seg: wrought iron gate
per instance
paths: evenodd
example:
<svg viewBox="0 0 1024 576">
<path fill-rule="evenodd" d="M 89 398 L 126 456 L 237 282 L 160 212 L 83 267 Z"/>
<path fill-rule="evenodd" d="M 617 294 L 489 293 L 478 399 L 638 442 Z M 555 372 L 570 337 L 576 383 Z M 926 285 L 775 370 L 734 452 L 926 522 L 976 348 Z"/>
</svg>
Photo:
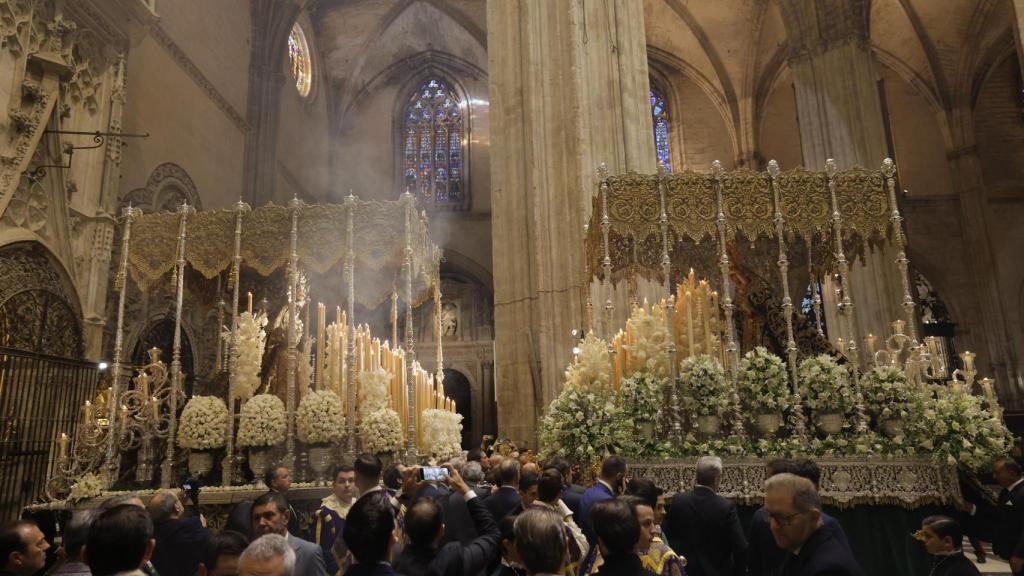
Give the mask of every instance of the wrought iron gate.
<svg viewBox="0 0 1024 576">
<path fill-rule="evenodd" d="M 41 496 L 56 456 L 56 442 L 62 432 L 73 438 L 84 401 L 94 399 L 101 373 L 93 363 L 0 347 L 0 522 L 16 518 L 23 507 Z"/>
</svg>

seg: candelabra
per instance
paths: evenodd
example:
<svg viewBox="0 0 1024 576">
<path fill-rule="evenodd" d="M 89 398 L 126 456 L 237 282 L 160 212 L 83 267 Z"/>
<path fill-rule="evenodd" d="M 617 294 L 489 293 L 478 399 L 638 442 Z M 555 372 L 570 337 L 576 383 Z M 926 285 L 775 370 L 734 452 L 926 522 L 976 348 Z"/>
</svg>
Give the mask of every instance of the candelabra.
<svg viewBox="0 0 1024 576">
<path fill-rule="evenodd" d="M 153 348 L 148 351 L 150 362 L 139 369 L 137 374 L 133 379 L 136 387 L 121 394 L 120 401 L 120 417 L 116 440 L 120 450 L 138 450 L 135 480 L 141 483 L 150 483 L 153 478 L 153 463 L 155 452 L 155 445 L 158 440 L 174 441 L 170 436 L 172 415 L 170 410 L 163 410 L 165 403 L 169 405 L 172 394 L 178 394 L 177 404 L 184 404 L 185 398 L 182 385 L 172 387 L 167 366 L 160 359 L 161 350 Z M 183 376 L 179 372 L 178 379 Z"/>
<path fill-rule="evenodd" d="M 56 499 L 67 493 L 73 484 L 87 472 L 98 469 L 103 462 L 110 425 L 109 420 L 104 413 L 99 412 L 92 402 L 86 401 L 82 407 L 81 418 L 75 434 L 74 443 L 69 454 L 69 446 L 71 439 L 66 433 L 62 433 L 57 441 L 57 458 L 53 471 L 46 484 L 45 492 L 48 498 Z M 108 389 L 100 392 L 99 398 L 110 391 Z"/>
</svg>

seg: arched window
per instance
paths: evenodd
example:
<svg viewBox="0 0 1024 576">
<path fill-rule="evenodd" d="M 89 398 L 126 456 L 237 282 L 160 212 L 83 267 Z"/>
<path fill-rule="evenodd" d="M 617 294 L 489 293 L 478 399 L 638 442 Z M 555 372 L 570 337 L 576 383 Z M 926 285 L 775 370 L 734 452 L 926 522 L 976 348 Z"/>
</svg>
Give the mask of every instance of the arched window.
<svg viewBox="0 0 1024 576">
<path fill-rule="evenodd" d="M 460 205 L 464 198 L 464 142 L 464 111 L 462 102 L 448 83 L 438 77 L 431 77 L 421 84 L 416 91 L 410 96 L 403 115 L 403 174 L 406 190 L 417 196 L 424 203 L 432 205 Z"/>
<path fill-rule="evenodd" d="M 650 98 L 654 137 L 657 161 L 665 165 L 666 171 L 671 172 L 671 159 L 669 139 L 669 116 L 665 99 L 662 92 L 652 83 L 650 89 Z"/>
<path fill-rule="evenodd" d="M 309 95 L 312 81 L 312 70 L 309 47 L 302 29 L 297 22 L 293 27 L 288 40 L 288 54 L 292 75 L 295 82 L 296 88 L 301 96 L 305 97 Z"/>
</svg>

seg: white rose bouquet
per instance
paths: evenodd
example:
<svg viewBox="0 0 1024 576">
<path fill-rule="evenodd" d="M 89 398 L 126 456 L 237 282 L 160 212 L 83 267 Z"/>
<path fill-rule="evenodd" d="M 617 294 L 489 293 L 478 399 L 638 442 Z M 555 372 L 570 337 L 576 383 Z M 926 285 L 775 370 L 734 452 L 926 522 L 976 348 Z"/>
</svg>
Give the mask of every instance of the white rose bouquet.
<svg viewBox="0 0 1024 576">
<path fill-rule="evenodd" d="M 438 409 L 427 409 L 422 412 L 421 419 L 423 428 L 420 450 L 426 454 L 432 455 L 440 461 L 447 460 L 461 453 L 461 425 L 462 415 Z"/>
<path fill-rule="evenodd" d="M 623 347 L 628 351 L 628 364 L 626 368 L 629 373 L 648 373 L 658 378 L 667 378 L 669 374 L 669 362 L 667 346 L 669 336 L 666 322 L 664 306 L 659 304 L 635 307 L 627 324 L 627 329 L 631 337 L 631 342 Z"/>
<path fill-rule="evenodd" d="M 240 414 L 240 420 L 237 437 L 237 446 L 242 447 L 265 447 L 277 445 L 284 441 L 287 423 L 284 404 L 278 397 L 272 394 L 260 394 L 254 396 L 243 405 Z"/>
<path fill-rule="evenodd" d="M 696 416 L 725 416 L 731 408 L 732 396 L 732 389 L 725 377 L 724 370 L 717 360 L 708 355 L 702 354 L 688 357 L 682 361 L 680 366 L 679 381 L 684 405 Z"/>
<path fill-rule="evenodd" d="M 538 430 L 542 457 L 547 458 L 558 455 L 580 463 L 588 463 L 598 460 L 607 454 L 618 452 L 623 443 L 623 435 L 628 432 L 618 425 L 619 409 L 616 405 L 614 396 L 610 390 L 601 388 L 567 387 L 550 404 Z"/>
<path fill-rule="evenodd" d="M 102 492 L 103 488 L 103 482 L 97 474 L 92 472 L 87 472 L 80 477 L 72 486 L 68 497 L 68 501 L 75 502 L 99 496 Z"/>
<path fill-rule="evenodd" d="M 1003 422 L 981 407 L 981 399 L 962 390 L 945 390 L 925 409 L 923 422 L 930 435 L 922 444 L 925 449 L 930 450 L 936 460 L 954 463 L 974 471 L 984 470 L 997 458 L 1006 455 L 1013 443 L 1013 438 Z"/>
<path fill-rule="evenodd" d="M 307 444 L 327 444 L 339 441 L 343 437 L 345 422 L 341 400 L 334 391 L 326 390 L 306 393 L 298 407 L 296 413 L 297 432 L 300 440 Z"/>
<path fill-rule="evenodd" d="M 810 410 L 820 414 L 835 413 L 844 414 L 852 410 L 855 406 L 855 393 L 849 381 L 849 376 L 845 367 L 839 365 L 832 356 L 821 354 L 804 360 L 798 367 L 797 373 L 799 388 L 804 405 Z"/>
<path fill-rule="evenodd" d="M 741 404 L 745 412 L 756 414 L 783 412 L 789 408 L 792 400 L 786 367 L 783 360 L 763 347 L 757 347 L 745 354 L 740 363 L 737 377 L 738 393 Z"/>
<path fill-rule="evenodd" d="M 359 431 L 363 450 L 374 453 L 396 452 L 401 448 L 403 440 L 402 427 L 399 415 L 392 408 L 381 408 L 367 414 L 361 418 Z"/>
<path fill-rule="evenodd" d="M 565 373 L 565 386 L 587 387 L 591 386 L 606 387 L 610 386 L 612 378 L 607 342 L 597 337 L 593 333 L 589 333 L 579 344 L 580 352 Z"/>
<path fill-rule="evenodd" d="M 914 395 L 903 371 L 896 367 L 885 365 L 876 367 L 862 376 L 861 383 L 865 406 L 872 415 L 880 419 L 906 418 L 909 414 Z"/>
<path fill-rule="evenodd" d="M 178 445 L 184 448 L 195 450 L 208 450 L 225 446 L 229 414 L 225 403 L 219 398 L 212 396 L 193 396 L 184 407 L 179 420 Z"/>
<path fill-rule="evenodd" d="M 237 344 L 234 354 L 235 369 L 231 377 L 231 384 L 233 388 L 235 398 L 245 401 L 253 395 L 260 385 L 260 369 L 266 343 L 265 327 L 267 323 L 266 313 L 261 312 L 255 315 L 249 312 L 243 312 L 238 316 L 237 335 Z M 230 343 L 230 331 L 225 335 Z"/>
</svg>

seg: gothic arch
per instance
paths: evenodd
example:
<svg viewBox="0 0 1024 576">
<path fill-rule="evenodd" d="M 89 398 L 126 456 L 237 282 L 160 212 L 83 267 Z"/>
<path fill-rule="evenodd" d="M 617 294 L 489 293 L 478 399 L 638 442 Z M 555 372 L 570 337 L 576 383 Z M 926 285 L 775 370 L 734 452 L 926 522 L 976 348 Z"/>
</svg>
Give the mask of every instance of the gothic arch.
<svg viewBox="0 0 1024 576">
<path fill-rule="evenodd" d="M 121 198 L 121 208 L 129 204 L 142 209 L 144 213 L 167 211 L 174 211 L 185 200 L 197 210 L 202 210 L 201 198 L 197 188 L 188 173 L 180 166 L 174 163 L 166 162 L 158 166 L 151 172 L 145 187 L 132 190 Z"/>
<path fill-rule="evenodd" d="M 31 351 L 71 358 L 80 358 L 83 354 L 81 312 L 77 295 L 66 271 L 54 255 L 39 242 L 18 242 L 0 247 L 0 332 L 4 339 L 0 344 Z"/>
</svg>

